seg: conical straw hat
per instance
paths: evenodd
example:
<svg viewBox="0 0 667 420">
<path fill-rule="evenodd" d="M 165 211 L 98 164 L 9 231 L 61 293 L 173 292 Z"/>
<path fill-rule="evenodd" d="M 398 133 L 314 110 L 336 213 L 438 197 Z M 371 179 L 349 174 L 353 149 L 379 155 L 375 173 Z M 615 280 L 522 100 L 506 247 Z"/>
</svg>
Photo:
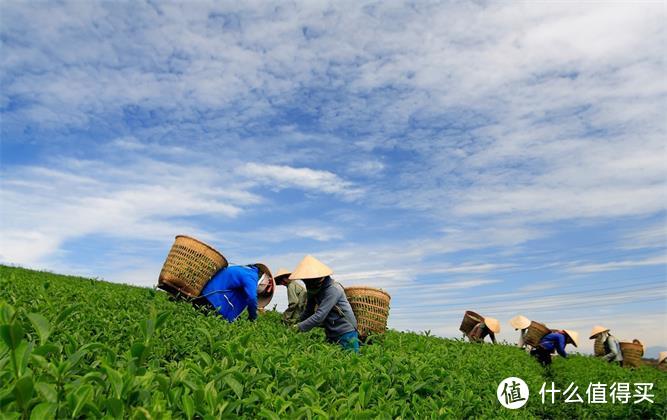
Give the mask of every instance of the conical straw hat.
<svg viewBox="0 0 667 420">
<path fill-rule="evenodd" d="M 658 362 L 658 364 L 660 364 L 667 359 L 667 351 L 664 351 L 659 353 Z"/>
<path fill-rule="evenodd" d="M 272 275 L 268 267 L 260 262 L 255 264 L 250 264 L 257 267 L 259 271 L 259 279 L 257 288 L 258 302 L 258 308 L 263 308 L 267 306 L 270 302 L 273 296 L 275 288 L 275 283 Z"/>
<path fill-rule="evenodd" d="M 499 333 L 500 331 L 500 323 L 497 319 L 489 317 L 484 317 L 484 322 L 489 329 L 493 332 L 495 333 Z"/>
<path fill-rule="evenodd" d="M 517 315 L 510 320 L 510 324 L 516 329 L 525 329 L 529 327 L 531 322 L 529 319 L 522 315 Z"/>
<path fill-rule="evenodd" d="M 291 273 L 288 269 L 284 268 L 279 268 L 279 269 L 274 277 L 275 280 L 277 280 L 282 277 L 285 276 L 289 276 Z"/>
<path fill-rule="evenodd" d="M 589 339 L 594 339 L 598 334 L 609 331 L 609 329 L 599 325 L 595 325 L 597 326 L 594 326 L 591 332 Z"/>
<path fill-rule="evenodd" d="M 263 276 L 262 275 L 262 274 L 266 274 L 269 277 L 273 278 L 273 277 L 269 268 L 265 265 L 261 263 L 256 263 L 254 264 L 250 264 L 250 266 L 255 266 L 258 268 L 259 272 L 259 277 Z"/>
<path fill-rule="evenodd" d="M 297 280 L 321 278 L 333 274 L 333 270 L 312 256 L 307 254 L 301 261 L 289 277 L 290 280 Z"/>
<path fill-rule="evenodd" d="M 576 347 L 578 347 L 579 341 L 579 334 L 575 331 L 564 329 L 566 330 L 562 330 L 571 338 L 571 340 L 575 346 Z"/>
</svg>

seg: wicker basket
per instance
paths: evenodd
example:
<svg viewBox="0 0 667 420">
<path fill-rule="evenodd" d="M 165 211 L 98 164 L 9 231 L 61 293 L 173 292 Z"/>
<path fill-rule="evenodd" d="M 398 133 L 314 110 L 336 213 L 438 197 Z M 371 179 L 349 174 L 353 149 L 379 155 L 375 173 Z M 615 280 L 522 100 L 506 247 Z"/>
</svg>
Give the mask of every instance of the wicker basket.
<svg viewBox="0 0 667 420">
<path fill-rule="evenodd" d="M 640 344 L 629 342 L 620 342 L 620 348 L 622 353 L 623 359 L 623 367 L 640 367 L 642 364 L 642 358 L 644 351 L 643 346 Z"/>
<path fill-rule="evenodd" d="M 531 321 L 526 333 L 525 339 L 525 343 L 533 347 L 537 347 L 544 336 L 552 332 L 547 326 L 541 323 L 535 321 Z"/>
<path fill-rule="evenodd" d="M 459 330 L 465 334 L 470 333 L 474 327 L 474 326 L 483 321 L 483 317 L 475 312 L 471 311 L 466 311 L 462 320 Z"/>
<path fill-rule="evenodd" d="M 206 284 L 219 270 L 228 266 L 228 262 L 222 254 L 206 244 L 188 236 L 178 235 L 167 257 L 159 276 L 158 287 L 176 295 L 182 295 L 191 298 L 198 297 Z"/>
<path fill-rule="evenodd" d="M 598 335 L 595 339 L 594 346 L 594 354 L 596 357 L 600 357 L 605 356 L 606 352 L 605 351 L 604 341 L 601 336 Z"/>
<path fill-rule="evenodd" d="M 367 337 L 370 333 L 381 334 L 385 332 L 387 328 L 387 321 L 389 313 L 390 295 L 381 289 L 360 286 L 345 288 L 345 293 L 358 323 L 358 327 L 359 335 L 363 338 Z"/>
</svg>

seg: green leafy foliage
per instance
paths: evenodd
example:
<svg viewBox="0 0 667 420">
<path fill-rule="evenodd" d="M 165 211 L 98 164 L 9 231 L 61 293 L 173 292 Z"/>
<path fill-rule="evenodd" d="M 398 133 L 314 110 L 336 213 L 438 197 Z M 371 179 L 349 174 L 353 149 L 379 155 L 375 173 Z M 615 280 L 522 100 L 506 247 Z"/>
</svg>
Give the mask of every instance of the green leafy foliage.
<svg viewBox="0 0 667 420">
<path fill-rule="evenodd" d="M 326 343 L 321 330 L 302 335 L 283 327 L 278 313 L 266 312 L 255 324 L 244 319 L 231 323 L 184 303 L 171 301 L 166 294 L 148 289 L 0 266 L 0 339 L 0 418 L 230 418 L 240 416 L 256 418 L 385 418 L 544 417 L 548 418 L 607 417 L 664 418 L 667 384 L 664 373 L 654 369 L 628 370 L 610 366 L 586 356 L 557 361 L 547 372 L 522 350 L 510 346 L 473 344 L 437 338 L 426 334 L 387 332 L 356 355 Z M 552 381 L 563 390 L 572 380 L 584 388 L 590 382 L 654 382 L 655 404 L 602 405 L 542 404 L 537 392 L 545 381 Z M 527 406 L 515 411 L 504 409 L 496 399 L 497 384 L 509 376 L 518 376 L 527 382 L 532 393 Z"/>
</svg>

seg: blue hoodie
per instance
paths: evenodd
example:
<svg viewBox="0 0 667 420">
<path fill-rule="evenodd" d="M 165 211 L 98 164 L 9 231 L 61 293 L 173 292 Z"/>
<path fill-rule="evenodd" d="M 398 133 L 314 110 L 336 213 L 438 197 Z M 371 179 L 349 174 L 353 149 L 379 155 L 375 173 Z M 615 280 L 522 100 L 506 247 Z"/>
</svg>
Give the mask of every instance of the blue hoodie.
<svg viewBox="0 0 667 420">
<path fill-rule="evenodd" d="M 224 318 L 231 322 L 235 320 L 243 311 L 247 306 L 250 321 L 257 319 L 257 287 L 259 275 L 259 270 L 253 266 L 229 266 L 217 272 L 204 288 L 201 294 L 204 297 L 213 305 Z"/>
<path fill-rule="evenodd" d="M 567 357 L 567 354 L 565 350 L 566 340 L 565 334 L 556 332 L 545 335 L 540 341 L 539 345 L 549 352 L 553 352 L 554 350 L 563 357 Z"/>
</svg>

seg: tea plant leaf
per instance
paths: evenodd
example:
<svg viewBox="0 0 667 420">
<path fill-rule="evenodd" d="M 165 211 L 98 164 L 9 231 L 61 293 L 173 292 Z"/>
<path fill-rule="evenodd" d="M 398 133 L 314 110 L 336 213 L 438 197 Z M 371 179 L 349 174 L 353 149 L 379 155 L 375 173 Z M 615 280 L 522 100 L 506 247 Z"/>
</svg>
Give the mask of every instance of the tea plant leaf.
<svg viewBox="0 0 667 420">
<path fill-rule="evenodd" d="M 60 349 L 56 344 L 47 343 L 37 347 L 33 350 L 33 354 L 35 354 L 39 356 L 45 357 L 51 354 L 52 353 L 57 353 L 61 350 Z"/>
<path fill-rule="evenodd" d="M 18 373 L 17 377 L 21 377 L 26 373 L 31 356 L 33 344 L 26 341 L 21 341 L 18 345 L 14 351 L 15 359 L 15 368 L 17 373 Z"/>
<path fill-rule="evenodd" d="M 7 346 L 11 349 L 16 349 L 23 338 L 24 334 L 24 330 L 20 325 L 16 323 L 0 325 L 0 335 Z"/>
<path fill-rule="evenodd" d="M 190 395 L 184 394 L 181 399 L 182 400 L 183 408 L 185 412 L 187 419 L 190 420 L 194 417 L 195 410 L 194 407 L 194 402 Z"/>
<path fill-rule="evenodd" d="M 365 408 L 368 402 L 367 398 L 369 389 L 370 389 L 370 383 L 362 383 L 359 387 L 358 398 L 361 408 Z"/>
<path fill-rule="evenodd" d="M 261 419 L 262 418 L 274 420 L 280 420 L 280 416 L 279 416 L 275 413 L 265 408 L 261 408 L 259 415 Z"/>
<path fill-rule="evenodd" d="M 36 313 L 31 313 L 27 315 L 33 326 L 37 332 L 40 340 L 40 345 L 44 345 L 48 339 L 48 338 L 51 333 L 51 325 L 45 317 L 40 314 Z"/>
<path fill-rule="evenodd" d="M 74 304 L 70 305 L 61 311 L 60 312 L 56 318 L 54 322 L 54 325 L 59 325 L 67 319 L 74 313 L 78 310 L 83 307 L 83 303 L 76 303 L 78 304 Z"/>
<path fill-rule="evenodd" d="M 238 398 L 241 398 L 243 393 L 243 385 L 238 381 L 232 377 L 230 376 L 225 376 L 223 379 L 232 389 Z"/>
<path fill-rule="evenodd" d="M 50 402 L 42 402 L 33 408 L 31 413 L 30 420 L 43 420 L 54 419 L 55 417 L 58 406 L 57 404 Z"/>
<path fill-rule="evenodd" d="M 116 398 L 110 398 L 105 400 L 102 404 L 102 406 L 106 411 L 110 412 L 111 415 L 116 418 L 120 418 L 123 416 L 124 408 L 124 404 L 120 399 Z"/>
<path fill-rule="evenodd" d="M 14 395 L 19 406 L 25 408 L 27 408 L 28 403 L 32 397 L 34 390 L 34 385 L 32 376 L 27 375 L 21 378 L 17 381 L 14 387 Z"/>
<path fill-rule="evenodd" d="M 163 311 L 159 313 L 158 313 L 156 318 L 155 327 L 156 329 L 160 329 L 163 324 L 170 318 L 171 314 L 171 313 L 167 311 Z"/>
<path fill-rule="evenodd" d="M 16 312 L 14 308 L 10 305 L 4 302 L 3 302 L 1 303 L 0 304 L 0 323 L 3 324 L 9 324 L 13 321 L 16 314 Z"/>
<path fill-rule="evenodd" d="M 74 391 L 74 395 L 75 405 L 72 413 L 72 417 L 76 417 L 81 411 L 85 404 L 92 400 L 93 390 L 92 385 L 86 384 L 79 387 L 79 388 Z"/>
<path fill-rule="evenodd" d="M 48 402 L 52 403 L 56 403 L 58 397 L 55 385 L 42 382 L 35 383 L 35 388 L 43 399 Z"/>
</svg>

